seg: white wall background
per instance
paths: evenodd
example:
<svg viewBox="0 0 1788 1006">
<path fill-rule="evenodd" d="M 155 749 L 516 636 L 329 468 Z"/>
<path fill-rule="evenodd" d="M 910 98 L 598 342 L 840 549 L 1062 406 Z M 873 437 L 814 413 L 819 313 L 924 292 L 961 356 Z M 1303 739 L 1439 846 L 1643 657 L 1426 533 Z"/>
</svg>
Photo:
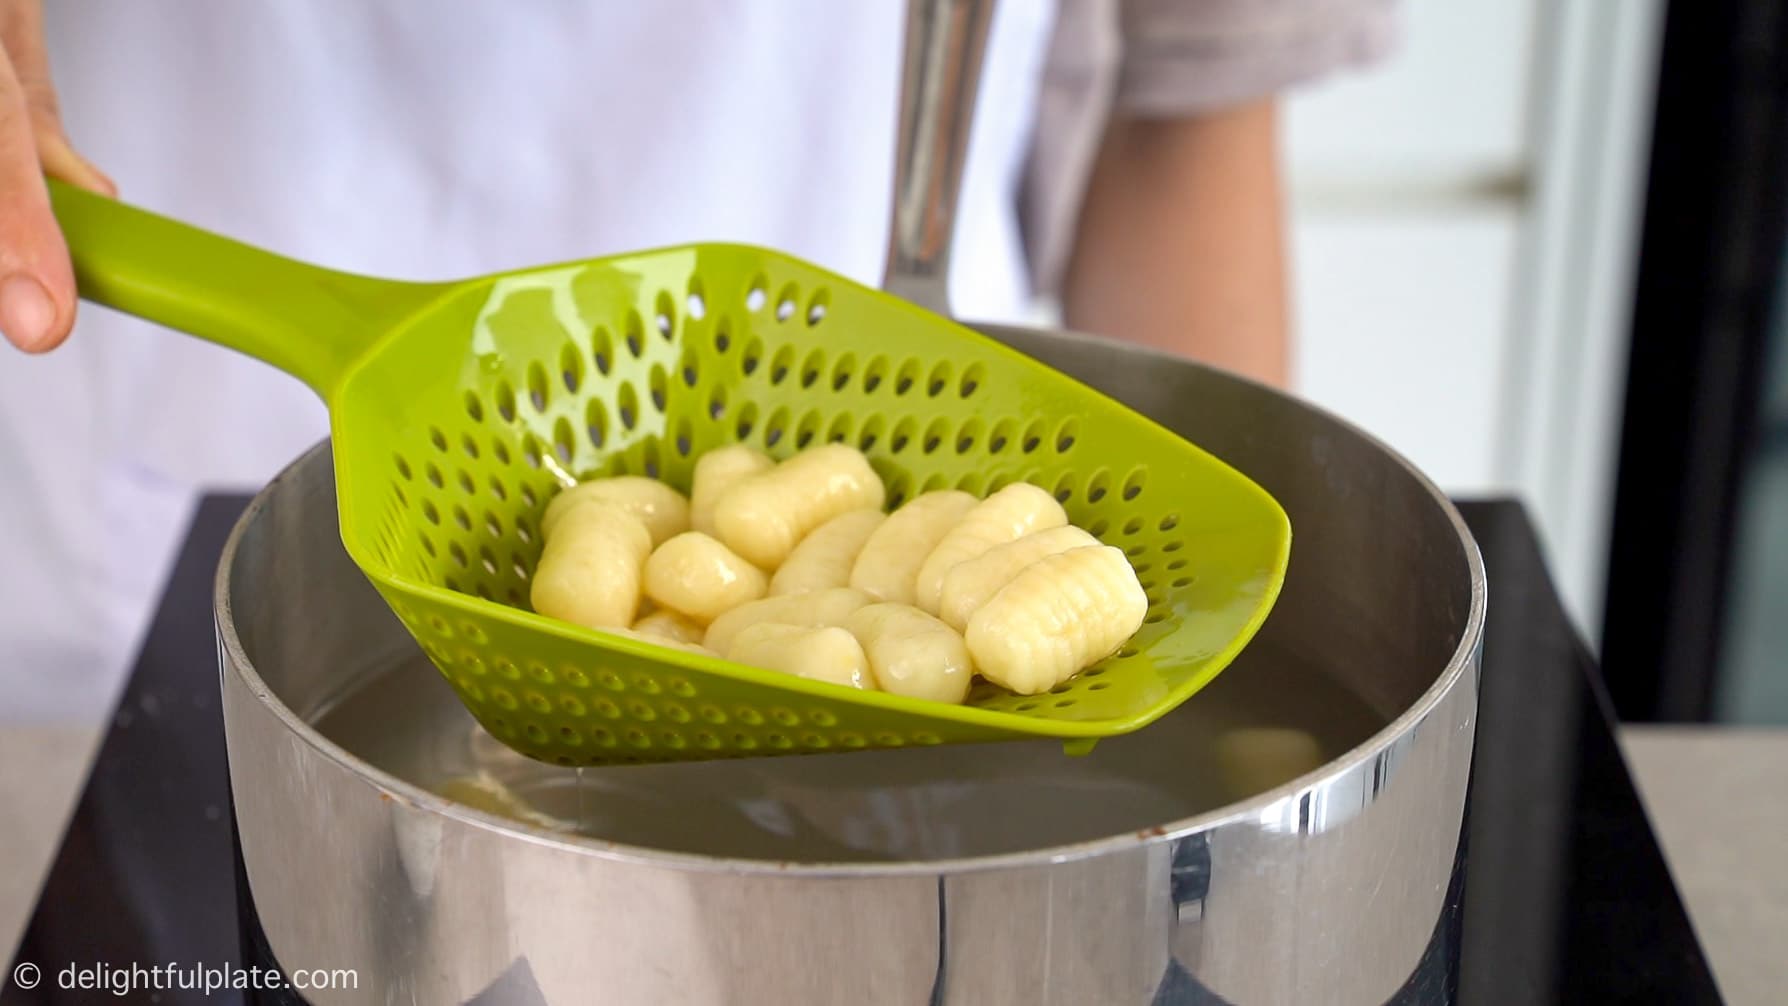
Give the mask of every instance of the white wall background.
<svg viewBox="0 0 1788 1006">
<path fill-rule="evenodd" d="M 1624 369 L 1627 316 L 1661 0 L 1451 0 L 1403 4 L 1404 41 L 1393 61 L 1365 74 L 1325 84 L 1289 101 L 1286 130 L 1296 223 L 1293 241 L 1299 347 L 1296 374 L 1299 392 L 1387 440 L 1448 491 L 1462 495 L 1515 494 L 1528 504 L 1542 531 L 1567 603 L 1593 641 L 1599 628 L 1608 503 Z"/>
</svg>

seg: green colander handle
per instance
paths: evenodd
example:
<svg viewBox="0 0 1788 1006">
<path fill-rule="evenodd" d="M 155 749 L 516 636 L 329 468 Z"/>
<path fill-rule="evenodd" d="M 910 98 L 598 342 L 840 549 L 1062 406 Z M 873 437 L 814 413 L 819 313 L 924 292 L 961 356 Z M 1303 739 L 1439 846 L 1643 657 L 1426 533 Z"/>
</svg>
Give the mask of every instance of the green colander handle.
<svg viewBox="0 0 1788 1006">
<path fill-rule="evenodd" d="M 334 271 L 294 260 L 50 179 L 48 183 L 52 204 L 70 249 L 78 291 L 83 298 L 245 353 L 297 377 L 328 401 L 338 380 L 378 337 L 448 289 L 450 284 L 425 284 L 379 279 Z"/>
</svg>

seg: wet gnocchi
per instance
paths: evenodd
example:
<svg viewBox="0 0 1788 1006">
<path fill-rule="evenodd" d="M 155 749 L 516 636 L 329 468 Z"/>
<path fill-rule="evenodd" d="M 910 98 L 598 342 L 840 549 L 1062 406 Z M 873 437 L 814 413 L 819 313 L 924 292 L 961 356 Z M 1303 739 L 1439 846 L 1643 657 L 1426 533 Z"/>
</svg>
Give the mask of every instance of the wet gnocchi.
<svg viewBox="0 0 1788 1006">
<path fill-rule="evenodd" d="M 544 547 L 532 581 L 530 599 L 537 612 L 590 628 L 624 628 L 632 625 L 640 603 L 642 570 L 651 549 L 651 536 L 645 524 L 629 510 L 611 503 L 592 501 L 565 510 Z"/>
<path fill-rule="evenodd" d="M 696 460 L 690 497 L 652 479 L 628 475 L 596 479 L 566 489 L 550 501 L 540 521 L 546 544 L 533 575 L 530 600 L 538 613 L 639 640 L 840 685 L 931 701 L 961 703 L 977 675 L 1018 695 L 1045 692 L 1116 651 L 1140 628 L 1150 602 L 1125 554 L 1071 523 L 1053 495 L 1028 483 L 1013 483 L 982 499 L 953 488 L 922 493 L 890 514 L 884 513 L 884 483 L 861 451 L 831 443 L 777 462 L 747 446 L 720 447 Z"/>
<path fill-rule="evenodd" d="M 972 559 L 956 564 L 944 576 L 940 590 L 939 618 L 959 632 L 966 630 L 969 619 L 981 606 L 1025 568 L 1042 558 L 1074 548 L 1101 544 L 1091 534 L 1071 524 L 1036 532 L 995 547 Z"/>
<path fill-rule="evenodd" d="M 943 537 L 950 532 L 979 501 L 971 494 L 957 490 L 942 490 L 921 494 L 895 510 L 865 543 L 851 570 L 849 585 L 883 601 L 912 605 L 921 565 Z"/>
<path fill-rule="evenodd" d="M 727 490 L 746 478 L 766 472 L 775 467 L 775 462 L 764 453 L 743 445 L 732 445 L 707 452 L 698 459 L 694 468 L 690 501 L 690 527 L 711 536 L 717 535 L 713 518 L 716 503 Z"/>
<path fill-rule="evenodd" d="M 1149 601 L 1122 550 L 1100 545 L 1073 549 L 1045 557 L 1026 567 L 973 614 L 963 637 L 979 672 L 988 680 L 1018 694 L 1033 695 L 1047 691 L 1079 671 L 1112 654 L 1143 624 Z"/>
<path fill-rule="evenodd" d="M 689 529 L 690 510 L 688 501 L 673 488 L 655 479 L 638 476 L 617 476 L 587 481 L 561 491 L 551 499 L 541 518 L 541 532 L 549 538 L 564 513 L 583 502 L 598 501 L 619 505 L 641 520 L 651 534 L 653 546 L 658 546 L 671 537 Z"/>
<path fill-rule="evenodd" d="M 726 611 L 763 596 L 768 582 L 764 574 L 715 539 L 699 531 L 687 531 L 669 539 L 655 549 L 644 564 L 643 583 L 645 595 L 659 605 L 701 623 L 707 623 Z"/>
<path fill-rule="evenodd" d="M 716 502 L 713 517 L 718 538 L 747 560 L 763 568 L 777 568 L 804 536 L 820 525 L 841 514 L 864 508 L 880 509 L 885 499 L 883 483 L 862 453 L 845 445 L 830 444 L 806 450 L 757 475 L 747 476 L 725 491 Z"/>
<path fill-rule="evenodd" d="M 811 627 L 768 622 L 748 626 L 733 639 L 726 653 L 727 658 L 735 662 L 780 671 L 804 678 L 860 689 L 873 688 L 864 649 L 850 631 L 834 626 Z"/>
<path fill-rule="evenodd" d="M 879 603 L 862 607 L 850 615 L 844 626 L 861 644 L 876 686 L 883 691 L 904 696 L 960 704 L 968 693 L 974 670 L 970 655 L 960 634 L 937 618 L 907 604 Z"/>
<path fill-rule="evenodd" d="M 865 544 L 888 519 L 879 509 L 861 509 L 840 515 L 814 529 L 790 552 L 771 580 L 768 593 L 772 595 L 794 594 L 850 585 L 853 568 Z"/>
<path fill-rule="evenodd" d="M 916 605 L 929 613 L 938 613 L 943 578 L 957 564 L 977 557 L 994 547 L 1020 538 L 1033 532 L 1067 524 L 1067 515 L 1058 501 L 1047 491 L 1027 483 L 1014 483 L 1003 488 L 973 506 L 940 538 L 919 567 L 914 589 Z"/>
</svg>

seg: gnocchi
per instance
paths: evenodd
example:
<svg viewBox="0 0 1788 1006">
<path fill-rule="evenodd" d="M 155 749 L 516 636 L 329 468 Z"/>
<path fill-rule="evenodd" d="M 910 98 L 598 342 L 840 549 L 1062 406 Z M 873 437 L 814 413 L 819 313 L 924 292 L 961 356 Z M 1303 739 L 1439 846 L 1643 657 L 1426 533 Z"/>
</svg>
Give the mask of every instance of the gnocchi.
<svg viewBox="0 0 1788 1006">
<path fill-rule="evenodd" d="M 956 564 L 975 558 L 993 548 L 1037 531 L 1068 524 L 1066 512 L 1050 493 L 1029 483 L 1014 483 L 1003 488 L 976 504 L 938 542 L 920 566 L 915 585 L 915 604 L 932 615 L 938 612 L 943 578 Z"/>
<path fill-rule="evenodd" d="M 861 509 L 842 514 L 817 527 L 796 545 L 771 579 L 768 591 L 770 595 L 796 594 L 814 590 L 848 586 L 851 578 L 853 566 L 865 543 L 888 518 L 878 509 Z"/>
<path fill-rule="evenodd" d="M 651 550 L 651 536 L 644 523 L 629 510 L 613 503 L 590 501 L 564 511 L 544 547 L 532 581 L 530 599 L 536 612 L 591 628 L 624 628 L 632 625 L 639 606 L 643 566 Z"/>
<path fill-rule="evenodd" d="M 872 601 L 867 595 L 849 588 L 833 588 L 803 594 L 769 597 L 737 607 L 716 618 L 709 626 L 702 643 L 709 648 L 723 654 L 729 651 L 734 637 L 746 627 L 762 622 L 773 622 L 811 627 L 840 626 L 851 613 Z"/>
<path fill-rule="evenodd" d="M 862 689 L 872 689 L 872 681 L 863 648 L 849 630 L 834 626 L 811 627 L 769 622 L 762 622 L 745 628 L 731 641 L 726 657 L 736 662 L 792 674 L 799 677 Z"/>
<path fill-rule="evenodd" d="M 550 500 L 541 518 L 541 533 L 549 539 L 564 512 L 586 501 L 600 501 L 619 505 L 641 520 L 651 534 L 654 548 L 689 527 L 690 514 L 688 501 L 673 488 L 655 479 L 639 476 L 616 476 L 587 481 L 561 491 Z"/>
<path fill-rule="evenodd" d="M 767 579 L 764 574 L 718 541 L 699 531 L 688 531 L 674 536 L 654 550 L 644 564 L 643 581 L 645 595 L 663 607 L 680 613 L 697 622 L 706 623 L 728 610 L 763 596 L 767 587 Z"/>
<path fill-rule="evenodd" d="M 629 628 L 613 627 L 605 627 L 602 631 L 638 641 L 708 656 L 717 656 L 719 655 L 698 643 L 671 639 L 666 637 Z"/>
<path fill-rule="evenodd" d="M 1076 548 L 1101 544 L 1091 534 L 1071 524 L 1036 532 L 995 547 L 977 557 L 957 564 L 944 575 L 939 598 L 939 617 L 958 632 L 964 631 L 972 614 L 1023 569 L 1043 557 Z"/>
<path fill-rule="evenodd" d="M 745 478 L 726 491 L 715 504 L 714 521 L 718 538 L 747 560 L 764 569 L 778 567 L 803 536 L 835 516 L 857 509 L 882 507 L 885 495 L 882 481 L 861 452 L 842 444 L 828 444 L 799 453 L 767 471 Z"/>
<path fill-rule="evenodd" d="M 956 490 L 941 490 L 921 494 L 899 507 L 864 544 L 850 573 L 849 585 L 881 601 L 910 604 L 915 601 L 915 586 L 921 565 L 940 541 L 979 501 L 969 493 Z"/>
<path fill-rule="evenodd" d="M 632 629 L 635 633 L 685 643 L 700 644 L 705 634 L 705 628 L 672 610 L 661 609 L 641 617 L 633 624 Z"/>
<path fill-rule="evenodd" d="M 539 522 L 546 542 L 532 577 L 530 599 L 536 612 L 615 635 L 836 684 L 931 701 L 963 703 L 977 674 L 1018 695 L 1042 693 L 1114 652 L 1141 626 L 1150 602 L 1125 554 L 1072 524 L 1052 494 L 1027 483 L 1010 484 L 982 500 L 959 490 L 927 491 L 887 514 L 882 480 L 859 450 L 834 443 L 805 451 L 779 463 L 747 446 L 720 448 L 696 460 L 690 497 L 650 478 L 628 476 L 594 479 L 566 489 L 550 500 Z"/>
<path fill-rule="evenodd" d="M 850 615 L 843 626 L 853 634 L 862 647 L 877 688 L 890 694 L 959 704 L 966 697 L 974 671 L 970 655 L 960 634 L 937 618 L 907 604 L 879 603 L 862 607 Z"/>
<path fill-rule="evenodd" d="M 1121 549 L 1100 545 L 1072 549 L 1037 560 L 1020 572 L 970 617 L 964 637 L 968 650 L 983 677 L 1017 694 L 1032 695 L 1044 692 L 1118 649 L 1142 624 L 1150 601 Z"/>
<path fill-rule="evenodd" d="M 766 472 L 775 467 L 775 462 L 764 453 L 743 445 L 732 445 L 707 452 L 698 459 L 694 467 L 690 500 L 690 525 L 692 529 L 716 537 L 713 515 L 716 503 L 727 490 L 746 478 Z"/>
<path fill-rule="evenodd" d="M 1319 768 L 1325 761 L 1320 744 L 1311 733 L 1289 727 L 1251 726 L 1231 729 L 1218 738 L 1215 745 L 1217 765 L 1231 792 L 1238 797 L 1249 796 L 1267 791 Z"/>
</svg>

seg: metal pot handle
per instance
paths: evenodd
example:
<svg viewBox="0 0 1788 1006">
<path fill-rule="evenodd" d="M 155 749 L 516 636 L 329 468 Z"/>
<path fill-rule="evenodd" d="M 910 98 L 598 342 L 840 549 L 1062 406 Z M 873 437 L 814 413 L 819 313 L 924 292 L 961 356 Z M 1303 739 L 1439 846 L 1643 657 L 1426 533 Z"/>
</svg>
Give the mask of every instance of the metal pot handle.
<svg viewBox="0 0 1788 1006">
<path fill-rule="evenodd" d="M 957 204 L 984 52 L 996 0 L 909 0 L 896 150 L 892 219 L 884 285 L 885 290 L 940 314 L 949 315 L 948 275 Z"/>
</svg>

